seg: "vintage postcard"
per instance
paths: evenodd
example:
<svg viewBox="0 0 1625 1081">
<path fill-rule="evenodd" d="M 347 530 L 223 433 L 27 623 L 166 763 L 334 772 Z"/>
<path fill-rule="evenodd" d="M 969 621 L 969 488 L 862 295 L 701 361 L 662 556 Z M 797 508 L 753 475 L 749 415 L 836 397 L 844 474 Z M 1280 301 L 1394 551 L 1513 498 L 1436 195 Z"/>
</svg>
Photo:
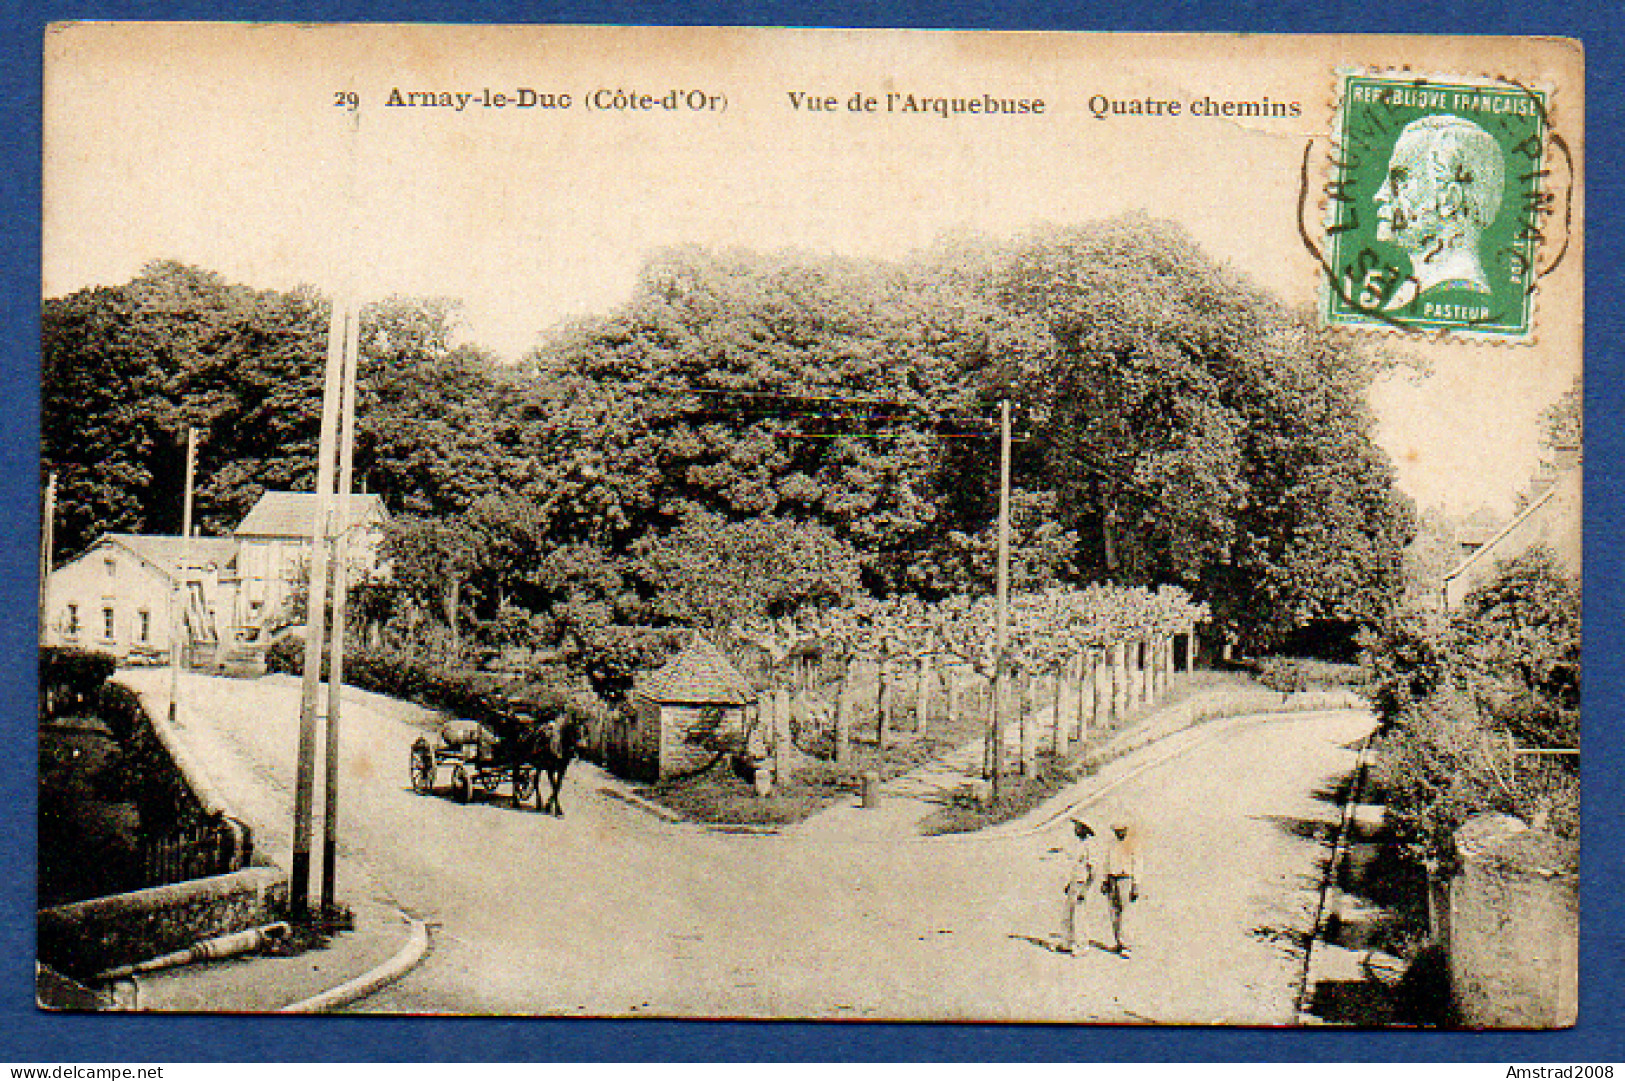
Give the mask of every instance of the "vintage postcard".
<svg viewBox="0 0 1625 1081">
<path fill-rule="evenodd" d="M 1571 40 L 646 28 L 59 23 L 45 40 L 37 997 L 45 1009 L 1481 1028 L 1561 1028 L 1577 1022 L 1584 102 L 1582 48 Z"/>
</svg>

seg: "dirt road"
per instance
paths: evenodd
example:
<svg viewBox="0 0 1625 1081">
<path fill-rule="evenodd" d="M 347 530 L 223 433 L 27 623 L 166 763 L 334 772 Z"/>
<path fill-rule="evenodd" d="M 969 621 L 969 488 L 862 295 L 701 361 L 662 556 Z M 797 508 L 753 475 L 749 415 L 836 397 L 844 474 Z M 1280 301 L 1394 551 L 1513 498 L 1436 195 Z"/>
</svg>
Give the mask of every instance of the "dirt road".
<svg viewBox="0 0 1625 1081">
<path fill-rule="evenodd" d="M 1142 900 L 1133 914 L 1131 958 L 1089 948 L 1074 958 L 1054 950 L 1070 830 L 1065 823 L 1028 835 L 879 844 L 830 839 L 722 834 L 660 821 L 600 791 L 615 782 L 589 765 L 577 764 L 567 785 L 563 820 L 515 809 L 504 799 L 464 806 L 410 792 L 407 749 L 432 715 L 373 695 L 346 698 L 340 897 L 366 890 L 432 923 L 432 950 L 422 967 L 352 1009 L 379 1012 L 1077 1020 L 1290 1024 L 1304 934 L 1310 926 L 1319 881 L 1320 831 L 1335 827 L 1337 809 L 1327 793 L 1348 770 L 1372 719 L 1359 711 L 1288 715 L 1223 727 L 1192 751 L 1146 769 L 1115 788 L 1087 817 L 1128 814 L 1143 832 L 1147 866 Z M 183 696 L 184 739 L 255 827 L 262 849 L 286 866 L 299 685 L 285 676 L 242 682 L 188 675 Z M 165 701 L 161 673 L 132 677 L 154 702 Z M 1105 918 L 1098 905 L 1090 913 L 1096 938 Z"/>
</svg>

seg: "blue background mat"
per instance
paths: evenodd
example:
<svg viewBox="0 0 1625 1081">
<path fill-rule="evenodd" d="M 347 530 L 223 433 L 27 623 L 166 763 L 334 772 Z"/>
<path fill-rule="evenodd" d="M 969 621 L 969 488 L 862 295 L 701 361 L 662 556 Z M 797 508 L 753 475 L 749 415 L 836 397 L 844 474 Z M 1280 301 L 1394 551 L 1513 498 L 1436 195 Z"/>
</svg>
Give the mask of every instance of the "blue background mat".
<svg viewBox="0 0 1625 1081">
<path fill-rule="evenodd" d="M 1476 0 L 1438 4 L 1373 0 L 1329 4 L 1211 0 L 1154 5 L 1087 0 L 1066 4 L 931 2 L 820 4 L 688 2 L 519 4 L 508 0 L 249 2 L 99 0 L 78 4 L 14 0 L 1 8 L 0 110 L 5 179 L 0 185 L 0 235 L 6 255 L 0 310 L 0 377 L 7 406 L 0 420 L 0 519 L 7 542 L 0 551 L 0 584 L 14 617 L 0 624 L 0 699 L 9 766 L 0 772 L 0 801 L 11 840 L 0 862 L 0 1062 L 398 1060 L 1161 1060 L 1476 1060 L 1546 1064 L 1625 1059 L 1625 843 L 1621 721 L 1621 588 L 1613 569 L 1619 554 L 1625 426 L 1617 421 L 1623 403 L 1625 168 L 1625 6 L 1618 1 Z M 1493 1034 L 1038 1026 L 745 1023 L 484 1019 L 68 1016 L 40 1013 L 33 1005 L 34 845 L 34 667 L 38 516 L 38 372 L 41 43 L 50 19 L 225 19 L 287 21 L 553 22 L 931 27 L 1042 30 L 1228 31 L 1315 33 L 1456 33 L 1565 36 L 1582 39 L 1587 53 L 1586 410 L 1585 832 L 1582 865 L 1582 985 L 1580 1026 L 1570 1032 Z"/>
</svg>

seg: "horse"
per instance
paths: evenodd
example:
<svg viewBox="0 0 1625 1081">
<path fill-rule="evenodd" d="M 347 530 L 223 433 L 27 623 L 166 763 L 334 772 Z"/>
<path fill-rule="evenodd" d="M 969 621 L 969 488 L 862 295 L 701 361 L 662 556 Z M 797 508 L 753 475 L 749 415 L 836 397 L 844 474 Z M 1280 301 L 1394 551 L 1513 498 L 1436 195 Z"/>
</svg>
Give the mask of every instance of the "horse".
<svg viewBox="0 0 1625 1081">
<path fill-rule="evenodd" d="M 578 718 L 556 716 L 528 727 L 519 738 L 516 759 L 527 763 L 536 771 L 538 811 L 563 818 L 560 794 L 570 762 L 576 757 L 586 738 L 586 724 Z M 540 782 L 542 776 L 547 778 L 551 791 L 544 800 Z"/>
</svg>

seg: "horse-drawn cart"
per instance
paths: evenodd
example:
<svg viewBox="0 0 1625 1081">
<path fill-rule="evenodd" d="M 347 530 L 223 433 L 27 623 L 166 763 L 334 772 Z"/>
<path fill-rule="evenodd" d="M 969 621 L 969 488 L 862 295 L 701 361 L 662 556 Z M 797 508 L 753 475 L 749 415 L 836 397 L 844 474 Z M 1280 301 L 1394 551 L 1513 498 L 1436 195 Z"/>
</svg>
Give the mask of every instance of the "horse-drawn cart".
<svg viewBox="0 0 1625 1081">
<path fill-rule="evenodd" d="M 470 720 L 454 720 L 441 726 L 434 741 L 420 736 L 411 746 L 409 770 L 412 789 L 423 796 L 435 792 L 442 770 L 448 768 L 451 794 L 458 803 L 470 803 L 476 791 L 490 796 L 506 784 L 510 785 L 516 807 L 535 796 L 537 810 L 562 815 L 558 797 L 569 762 L 576 752 L 582 730 L 577 722 L 559 717 L 541 721 L 521 713 L 489 726 Z M 544 798 L 539 781 L 545 774 L 551 783 L 551 794 Z"/>
<path fill-rule="evenodd" d="M 516 734 L 501 739 L 488 727 L 472 721 L 453 721 L 442 726 L 432 744 L 427 737 L 419 737 L 412 746 L 410 773 L 413 789 L 420 794 L 430 794 L 436 789 L 441 769 L 449 766 L 451 794 L 458 803 L 469 803 L 476 790 L 486 794 L 493 794 L 504 784 L 511 784 L 515 805 L 521 804 L 536 793 L 537 768 L 519 758 Z"/>
</svg>

